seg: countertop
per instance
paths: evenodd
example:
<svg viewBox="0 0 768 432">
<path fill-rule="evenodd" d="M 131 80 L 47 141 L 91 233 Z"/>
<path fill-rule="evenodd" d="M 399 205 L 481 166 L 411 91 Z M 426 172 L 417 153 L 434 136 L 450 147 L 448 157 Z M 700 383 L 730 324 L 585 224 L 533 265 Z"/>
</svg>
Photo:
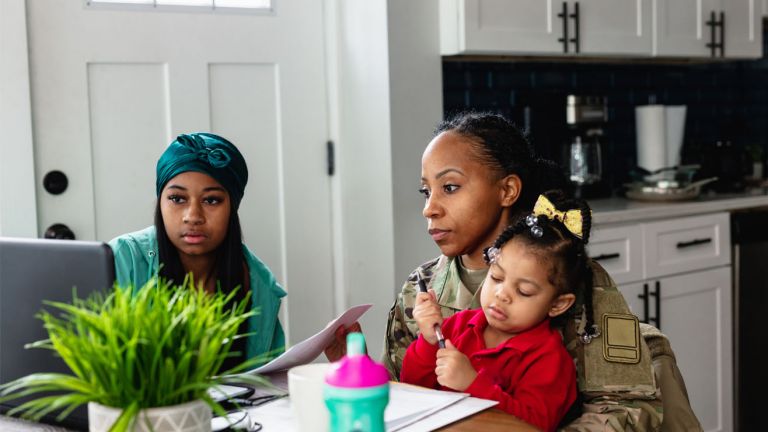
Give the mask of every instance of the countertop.
<svg viewBox="0 0 768 432">
<path fill-rule="evenodd" d="M 593 224 L 597 225 L 651 220 L 736 210 L 764 206 L 768 206 L 768 187 L 759 187 L 740 193 L 717 194 L 711 193 L 705 193 L 693 200 L 670 202 L 649 202 L 635 201 L 620 197 L 604 199 L 588 200 L 593 212 Z"/>
</svg>

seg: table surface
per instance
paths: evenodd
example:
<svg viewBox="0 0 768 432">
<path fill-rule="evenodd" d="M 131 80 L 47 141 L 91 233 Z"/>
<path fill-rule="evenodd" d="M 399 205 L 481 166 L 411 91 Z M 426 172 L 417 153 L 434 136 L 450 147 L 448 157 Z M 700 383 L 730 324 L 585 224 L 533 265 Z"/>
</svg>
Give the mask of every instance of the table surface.
<svg viewBox="0 0 768 432">
<path fill-rule="evenodd" d="M 540 432 L 536 428 L 498 409 L 488 409 L 439 429 L 442 432 L 494 432 L 498 431 L 513 432 Z M 4 432 L 67 432 L 66 429 L 58 428 L 47 425 L 29 422 L 17 419 L 0 416 L 0 430 Z"/>
<path fill-rule="evenodd" d="M 510 432 L 541 432 L 537 428 L 519 419 L 496 408 L 492 408 L 483 411 L 439 429 L 438 430 L 442 432 L 495 432 L 499 431 Z"/>
</svg>

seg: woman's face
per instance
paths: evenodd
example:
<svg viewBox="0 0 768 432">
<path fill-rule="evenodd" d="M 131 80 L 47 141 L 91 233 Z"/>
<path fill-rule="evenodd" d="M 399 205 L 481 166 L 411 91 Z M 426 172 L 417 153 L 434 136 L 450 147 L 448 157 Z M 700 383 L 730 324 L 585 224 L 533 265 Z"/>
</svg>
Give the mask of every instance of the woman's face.
<svg viewBox="0 0 768 432">
<path fill-rule="evenodd" d="M 205 256 L 214 252 L 226 237 L 231 210 L 230 197 L 226 189 L 214 179 L 208 175 L 200 172 L 188 171 L 173 177 L 165 186 L 161 195 L 160 207 L 165 229 L 170 240 L 179 252 L 181 258 L 201 256 Z"/>
<path fill-rule="evenodd" d="M 503 246 L 499 258 L 490 267 L 481 294 L 481 305 L 490 327 L 503 334 L 514 335 L 531 328 L 542 322 L 545 318 L 558 316 L 567 310 L 575 299 L 574 294 L 558 294 L 558 289 L 550 282 L 549 274 L 552 270 L 552 263 L 541 256 L 527 250 L 523 242 L 512 239 Z"/>
<path fill-rule="evenodd" d="M 483 268 L 482 249 L 491 245 L 508 221 L 509 208 L 519 195 L 519 180 L 515 175 L 499 179 L 490 168 L 477 159 L 475 145 L 467 138 L 454 132 L 448 131 L 437 135 L 428 146 L 422 157 L 421 190 L 425 197 L 423 216 L 428 220 L 428 232 L 445 256 L 463 256 L 464 265 L 473 268 Z"/>
</svg>

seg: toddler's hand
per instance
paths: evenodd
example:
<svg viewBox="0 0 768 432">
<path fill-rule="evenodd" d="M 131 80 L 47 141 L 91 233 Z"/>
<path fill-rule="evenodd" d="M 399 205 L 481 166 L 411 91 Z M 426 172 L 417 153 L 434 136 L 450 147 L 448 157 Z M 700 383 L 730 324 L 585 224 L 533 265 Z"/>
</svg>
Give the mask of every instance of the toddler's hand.
<svg viewBox="0 0 768 432">
<path fill-rule="evenodd" d="M 434 330 L 434 324 L 442 324 L 443 319 L 440 307 L 437 302 L 434 290 L 430 289 L 427 293 L 421 292 L 417 293 L 415 305 L 413 311 L 413 316 L 419 328 L 420 332 L 429 343 L 433 345 L 437 342 L 437 337 Z"/>
<path fill-rule="evenodd" d="M 446 348 L 438 350 L 435 371 L 438 383 L 446 387 L 459 391 L 463 391 L 470 386 L 477 376 L 477 372 L 472 365 L 468 357 L 456 348 L 450 341 L 446 339 Z"/>
</svg>

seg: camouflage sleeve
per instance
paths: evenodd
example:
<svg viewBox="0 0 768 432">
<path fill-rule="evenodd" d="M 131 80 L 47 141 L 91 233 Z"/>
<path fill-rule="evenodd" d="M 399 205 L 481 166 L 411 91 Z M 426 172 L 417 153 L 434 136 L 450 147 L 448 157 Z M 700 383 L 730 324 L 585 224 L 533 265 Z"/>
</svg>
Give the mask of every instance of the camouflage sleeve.
<svg viewBox="0 0 768 432">
<path fill-rule="evenodd" d="M 401 366 L 408 347 L 418 336 L 417 327 L 413 319 L 412 312 L 416 294 L 416 290 L 409 277 L 393 305 L 389 313 L 385 338 L 385 349 L 383 361 L 389 372 L 391 380 L 399 381 Z"/>
</svg>

